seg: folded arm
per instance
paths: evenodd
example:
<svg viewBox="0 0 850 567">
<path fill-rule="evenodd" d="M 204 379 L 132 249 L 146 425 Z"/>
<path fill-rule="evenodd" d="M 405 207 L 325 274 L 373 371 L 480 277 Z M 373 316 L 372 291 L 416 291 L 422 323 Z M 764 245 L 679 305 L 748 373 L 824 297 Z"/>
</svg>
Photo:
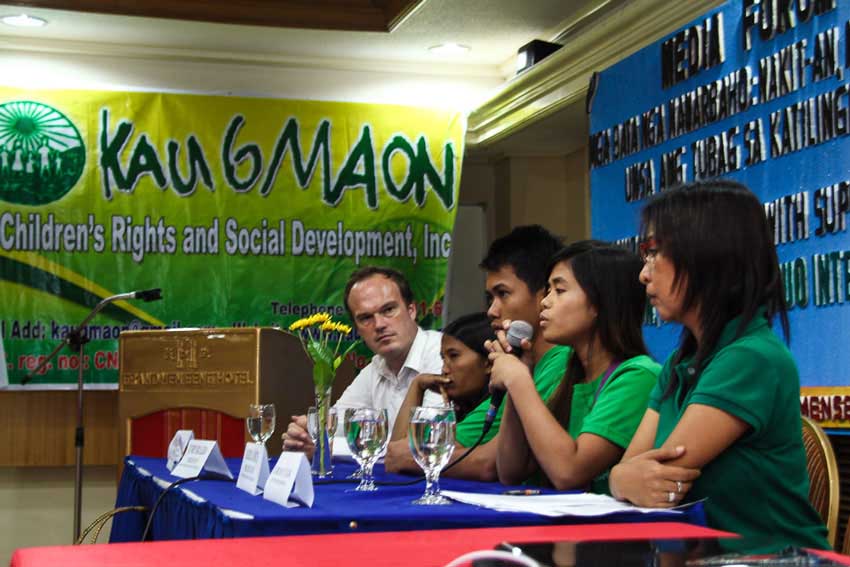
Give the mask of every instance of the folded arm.
<svg viewBox="0 0 850 567">
<path fill-rule="evenodd" d="M 701 404 L 690 404 L 687 408 L 671 434 L 659 449 L 652 449 L 658 426 L 659 415 L 655 410 L 649 409 L 620 464 L 612 469 L 610 486 L 613 496 L 642 506 L 657 507 L 669 507 L 677 504 L 690 489 L 701 469 L 748 432 L 750 427 L 746 422 L 718 408 Z"/>
</svg>

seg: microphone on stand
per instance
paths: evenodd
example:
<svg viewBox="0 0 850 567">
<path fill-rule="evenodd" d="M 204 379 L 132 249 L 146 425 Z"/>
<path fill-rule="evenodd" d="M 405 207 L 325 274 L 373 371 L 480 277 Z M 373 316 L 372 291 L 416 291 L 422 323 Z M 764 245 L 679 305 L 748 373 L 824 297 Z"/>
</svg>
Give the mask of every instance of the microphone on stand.
<svg viewBox="0 0 850 567">
<path fill-rule="evenodd" d="M 161 288 L 137 291 L 109 296 L 98 302 L 92 310 L 81 323 L 68 332 L 64 339 L 54 349 L 36 368 L 21 380 L 21 385 L 28 384 L 67 344 L 79 357 L 77 388 L 77 425 L 75 431 L 75 464 L 73 541 L 78 541 L 80 534 L 83 474 L 84 426 L 83 411 L 83 397 L 84 387 L 83 374 L 84 364 L 83 347 L 90 339 L 84 335 L 85 327 L 91 319 L 110 303 L 121 300 L 138 299 L 148 302 L 161 299 Z"/>
<path fill-rule="evenodd" d="M 522 357 L 522 341 L 527 340 L 531 341 L 533 334 L 533 328 L 528 322 L 517 320 L 510 323 L 506 336 L 507 341 L 512 349 L 510 353 L 518 357 Z M 492 426 L 498 411 L 506 394 L 506 390 L 496 390 L 491 395 L 490 404 L 485 417 L 483 428 L 482 436 L 486 434 Z"/>
<path fill-rule="evenodd" d="M 38 366 L 23 378 L 20 383 L 22 386 L 28 384 L 56 355 L 66 345 L 67 345 L 78 351 L 83 343 L 88 342 L 88 338 L 83 335 L 84 328 L 89 321 L 108 304 L 116 301 L 136 299 L 148 302 L 162 299 L 161 288 L 156 288 L 152 289 L 136 291 L 109 296 L 101 300 L 88 315 L 84 321 L 68 332 L 66 336 L 60 344 L 46 357 L 42 361 Z M 80 363 L 80 368 L 82 368 L 82 357 Z"/>
<path fill-rule="evenodd" d="M 155 288 L 153 289 L 136 291 L 114 295 L 106 299 L 110 302 L 122 300 L 139 299 L 145 302 L 148 302 L 162 299 L 161 288 Z"/>
</svg>

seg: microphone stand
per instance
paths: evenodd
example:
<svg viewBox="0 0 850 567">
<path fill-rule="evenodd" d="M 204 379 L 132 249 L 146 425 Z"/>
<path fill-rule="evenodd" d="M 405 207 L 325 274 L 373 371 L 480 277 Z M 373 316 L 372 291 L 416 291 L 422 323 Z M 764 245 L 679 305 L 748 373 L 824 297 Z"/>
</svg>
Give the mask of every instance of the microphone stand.
<svg viewBox="0 0 850 567">
<path fill-rule="evenodd" d="M 44 370 L 52 359 L 67 345 L 78 356 L 77 407 L 77 422 L 74 439 L 75 443 L 75 469 L 73 543 L 78 540 L 81 529 L 81 512 L 84 436 L 83 394 L 84 390 L 83 370 L 84 366 L 83 353 L 83 346 L 91 340 L 84 334 L 84 330 L 89 321 L 104 308 L 115 301 L 134 299 L 141 299 L 147 302 L 161 299 L 161 290 L 157 288 L 149 290 L 119 294 L 107 297 L 101 300 L 79 325 L 67 333 L 66 337 L 54 349 L 39 365 L 21 380 L 21 385 L 26 385 L 38 374 Z"/>
</svg>

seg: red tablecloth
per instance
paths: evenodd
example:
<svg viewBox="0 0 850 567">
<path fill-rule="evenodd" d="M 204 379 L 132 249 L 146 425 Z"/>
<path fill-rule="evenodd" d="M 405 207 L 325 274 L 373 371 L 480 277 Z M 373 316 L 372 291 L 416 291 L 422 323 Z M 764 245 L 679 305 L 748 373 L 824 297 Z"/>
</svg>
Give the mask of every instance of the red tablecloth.
<svg viewBox="0 0 850 567">
<path fill-rule="evenodd" d="M 19 549 L 12 556 L 11 567 L 153 566 L 210 567 L 241 565 L 273 565 L 277 567 L 357 565 L 382 566 L 440 566 L 465 553 L 480 549 L 491 549 L 500 542 L 586 541 L 618 539 L 665 539 L 733 536 L 727 533 L 683 523 L 647 523 L 543 526 L 500 528 L 333 534 L 325 535 L 117 544 L 102 545 L 46 547 Z"/>
</svg>

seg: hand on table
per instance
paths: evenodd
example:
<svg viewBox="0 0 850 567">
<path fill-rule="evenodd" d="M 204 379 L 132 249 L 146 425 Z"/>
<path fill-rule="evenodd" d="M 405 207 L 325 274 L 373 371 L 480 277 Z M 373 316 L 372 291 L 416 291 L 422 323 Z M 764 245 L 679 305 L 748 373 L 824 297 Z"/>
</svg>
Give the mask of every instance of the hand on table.
<svg viewBox="0 0 850 567">
<path fill-rule="evenodd" d="M 387 472 L 396 473 L 401 473 L 408 472 L 417 473 L 421 471 L 419 466 L 414 459 L 410 450 L 408 441 L 404 439 L 402 440 L 392 441 L 388 444 L 384 460 L 384 467 Z"/>
</svg>

